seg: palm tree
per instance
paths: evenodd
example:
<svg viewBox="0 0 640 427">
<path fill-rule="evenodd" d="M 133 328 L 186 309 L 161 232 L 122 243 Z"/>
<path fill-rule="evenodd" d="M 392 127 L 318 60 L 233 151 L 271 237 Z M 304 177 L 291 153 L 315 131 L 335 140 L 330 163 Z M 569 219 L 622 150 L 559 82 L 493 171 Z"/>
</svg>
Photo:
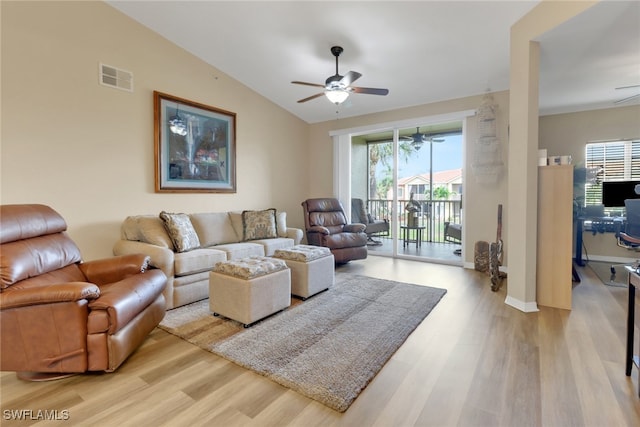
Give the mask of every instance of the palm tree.
<svg viewBox="0 0 640 427">
<path fill-rule="evenodd" d="M 373 143 L 369 144 L 369 197 L 381 199 L 386 198 L 386 195 L 393 182 L 392 175 L 393 142 L 387 142 Z M 399 154 L 405 163 L 411 155 L 416 152 L 410 142 L 402 141 L 399 146 Z M 379 162 L 385 167 L 385 175 L 379 186 L 376 175 L 376 167 Z"/>
</svg>

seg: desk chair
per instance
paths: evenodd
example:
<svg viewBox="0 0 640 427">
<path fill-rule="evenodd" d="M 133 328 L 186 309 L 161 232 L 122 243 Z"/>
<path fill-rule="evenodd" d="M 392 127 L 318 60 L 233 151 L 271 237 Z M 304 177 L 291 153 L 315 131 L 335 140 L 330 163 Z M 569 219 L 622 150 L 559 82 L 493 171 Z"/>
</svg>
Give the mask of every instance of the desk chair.
<svg viewBox="0 0 640 427">
<path fill-rule="evenodd" d="M 617 238 L 618 245 L 627 249 L 638 251 L 640 250 L 640 199 L 625 199 L 626 217 L 626 223 L 625 230 L 618 233 Z"/>
<path fill-rule="evenodd" d="M 626 219 L 626 223 L 624 231 L 618 232 L 616 236 L 618 246 L 635 251 L 640 251 L 640 199 L 625 199 Z M 633 270 L 637 270 L 640 263 L 640 261 L 636 261 L 632 266 L 621 264 L 619 266 L 629 267 Z M 612 281 L 615 277 L 616 271 L 616 265 L 611 265 Z"/>
</svg>

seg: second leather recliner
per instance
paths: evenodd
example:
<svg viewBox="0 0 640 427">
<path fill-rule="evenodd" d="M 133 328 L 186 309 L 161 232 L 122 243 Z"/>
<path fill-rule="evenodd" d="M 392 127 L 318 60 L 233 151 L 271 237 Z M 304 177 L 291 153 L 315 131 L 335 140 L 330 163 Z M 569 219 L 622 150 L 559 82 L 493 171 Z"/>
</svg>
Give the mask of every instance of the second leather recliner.
<svg viewBox="0 0 640 427">
<path fill-rule="evenodd" d="M 352 260 L 365 259 L 368 253 L 367 248 L 367 236 L 364 231 L 366 225 L 359 223 L 349 223 L 340 200 L 333 198 L 317 198 L 307 200 L 302 203 L 307 241 L 311 245 L 328 247 L 334 256 L 336 264 L 346 263 Z"/>
</svg>

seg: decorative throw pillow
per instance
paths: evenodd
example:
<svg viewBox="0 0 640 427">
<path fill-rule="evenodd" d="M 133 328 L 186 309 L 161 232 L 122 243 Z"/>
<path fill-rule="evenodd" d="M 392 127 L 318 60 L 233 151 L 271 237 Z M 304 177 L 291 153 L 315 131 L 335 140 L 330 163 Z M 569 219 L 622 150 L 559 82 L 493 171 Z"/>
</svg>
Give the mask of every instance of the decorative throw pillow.
<svg viewBox="0 0 640 427">
<path fill-rule="evenodd" d="M 242 211 L 243 229 L 243 240 L 251 240 L 273 238 L 277 237 L 276 222 L 276 209 L 270 209 L 259 211 Z"/>
<path fill-rule="evenodd" d="M 183 252 L 198 248 L 200 244 L 198 237 L 188 215 L 181 213 L 169 213 L 162 211 L 159 215 L 163 222 L 168 234 L 172 241 L 176 252 Z"/>
</svg>

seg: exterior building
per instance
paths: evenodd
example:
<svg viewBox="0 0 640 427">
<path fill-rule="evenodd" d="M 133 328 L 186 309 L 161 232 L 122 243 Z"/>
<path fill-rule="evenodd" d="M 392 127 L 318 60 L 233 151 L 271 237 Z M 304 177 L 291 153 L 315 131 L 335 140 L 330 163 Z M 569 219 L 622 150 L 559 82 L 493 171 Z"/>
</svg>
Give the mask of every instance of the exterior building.
<svg viewBox="0 0 640 427">
<path fill-rule="evenodd" d="M 430 200 L 430 173 L 423 174 L 415 175 L 408 177 L 398 179 L 398 199 L 409 199 L 411 192 L 416 200 Z M 434 191 L 438 188 L 446 188 L 448 195 L 447 200 L 461 200 L 463 183 L 462 182 L 462 168 L 433 172 L 433 185 Z M 390 190 L 387 194 L 387 199 L 392 199 L 392 194 Z M 439 198 L 434 196 L 435 199 Z"/>
</svg>

